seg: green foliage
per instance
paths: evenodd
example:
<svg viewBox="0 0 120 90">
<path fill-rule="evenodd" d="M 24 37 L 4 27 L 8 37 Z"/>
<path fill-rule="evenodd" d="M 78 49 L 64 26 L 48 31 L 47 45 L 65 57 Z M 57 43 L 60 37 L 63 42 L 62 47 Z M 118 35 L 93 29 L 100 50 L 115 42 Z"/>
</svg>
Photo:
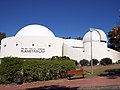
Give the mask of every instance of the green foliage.
<svg viewBox="0 0 120 90">
<path fill-rule="evenodd" d="M 22 60 L 18 58 L 6 57 L 7 58 L 3 58 L 1 62 L 1 66 L 0 64 L 1 68 L 0 72 L 1 70 L 0 75 L 0 83 L 10 83 L 15 82 L 15 78 L 16 74 L 22 70 L 22 66 L 23 62 Z"/>
<path fill-rule="evenodd" d="M 82 38 L 80 37 L 75 38 L 78 40 L 82 40 Z"/>
<path fill-rule="evenodd" d="M 31 60 L 26 60 L 24 64 L 23 71 L 24 82 L 38 81 L 39 79 L 39 81 L 46 80 L 58 79 L 67 77 L 66 71 L 67 72 L 68 70 L 72 70 L 75 69 L 75 65 L 73 61 L 67 60 L 33 60 L 35 61 Z"/>
<path fill-rule="evenodd" d="M 76 67 L 75 62 L 71 60 L 67 57 L 61 57 L 46 59 L 42 59 L 34 60 L 36 59 L 31 60 L 33 59 L 27 60 L 29 59 L 21 60 L 20 58 L 16 58 L 8 57 L 7 58 L 3 58 L 2 61 L 1 65 L 0 66 L 0 83 L 10 83 L 15 82 L 16 76 L 17 75 L 22 73 L 23 77 L 23 82 L 25 82 L 40 81 L 47 80 L 58 79 L 67 77 L 67 73 L 66 72 L 70 70 L 74 70 Z"/>
<path fill-rule="evenodd" d="M 114 28 L 109 32 L 108 31 L 109 43 L 109 47 L 120 52 L 120 26 L 118 26 Z"/>
<path fill-rule="evenodd" d="M 85 59 L 84 59 L 79 62 L 81 66 L 87 66 L 89 63 L 89 61 Z"/>
<path fill-rule="evenodd" d="M 99 62 L 97 59 L 92 59 L 93 61 L 93 66 L 97 65 Z M 90 66 L 91 64 L 91 59 L 90 61 Z"/>
<path fill-rule="evenodd" d="M 71 39 L 70 35 L 69 37 L 64 38 L 66 39 Z"/>
<path fill-rule="evenodd" d="M 53 56 L 53 57 L 49 59 L 51 60 L 70 60 L 70 58 L 65 56 L 61 57 L 57 56 Z"/>
<path fill-rule="evenodd" d="M 100 65 L 104 65 L 104 66 L 112 64 L 112 59 L 108 58 L 103 58 L 102 60 L 101 58 Z"/>
<path fill-rule="evenodd" d="M 120 64 L 120 60 L 118 60 L 117 64 Z"/>
<path fill-rule="evenodd" d="M 0 33 L 0 43 L 1 45 L 1 40 L 4 38 L 6 38 L 6 34 L 1 32 Z"/>
</svg>

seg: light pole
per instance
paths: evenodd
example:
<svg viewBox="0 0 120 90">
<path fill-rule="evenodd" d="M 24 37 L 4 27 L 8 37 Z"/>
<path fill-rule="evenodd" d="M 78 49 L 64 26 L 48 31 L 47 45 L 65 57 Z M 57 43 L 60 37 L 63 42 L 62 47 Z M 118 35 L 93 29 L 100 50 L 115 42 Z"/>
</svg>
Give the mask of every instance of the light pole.
<svg viewBox="0 0 120 90">
<path fill-rule="evenodd" d="M 93 74 L 93 57 L 92 44 L 92 33 L 93 31 L 91 27 L 90 29 L 90 36 L 91 48 L 91 74 Z"/>
</svg>

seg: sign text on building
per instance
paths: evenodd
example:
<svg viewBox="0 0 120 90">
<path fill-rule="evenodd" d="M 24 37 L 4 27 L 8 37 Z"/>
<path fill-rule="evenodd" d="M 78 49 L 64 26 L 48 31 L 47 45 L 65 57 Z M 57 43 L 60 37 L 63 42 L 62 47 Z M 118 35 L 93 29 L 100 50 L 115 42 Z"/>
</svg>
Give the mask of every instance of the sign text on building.
<svg viewBox="0 0 120 90">
<path fill-rule="evenodd" d="M 21 48 L 21 52 L 24 53 L 45 53 L 45 48 Z"/>
</svg>

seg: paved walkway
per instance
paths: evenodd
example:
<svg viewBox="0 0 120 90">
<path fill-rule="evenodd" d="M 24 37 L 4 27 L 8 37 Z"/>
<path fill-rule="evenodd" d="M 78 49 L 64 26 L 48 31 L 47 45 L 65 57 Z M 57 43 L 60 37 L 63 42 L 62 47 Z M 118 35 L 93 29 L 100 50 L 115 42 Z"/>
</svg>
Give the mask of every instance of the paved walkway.
<svg viewBox="0 0 120 90">
<path fill-rule="evenodd" d="M 66 79 L 58 80 L 42 81 L 35 82 L 29 83 L 25 83 L 21 85 L 12 84 L 8 85 L 0 85 L 0 90 L 16 90 L 20 89 L 24 90 L 22 89 L 31 90 L 49 90 L 47 89 L 52 90 L 79 90 L 77 89 L 82 90 L 79 88 L 93 87 L 102 86 L 106 86 L 110 87 L 111 86 L 115 86 L 119 87 L 119 90 L 120 90 L 120 76 L 116 76 L 112 77 L 102 77 L 92 78 L 78 79 L 68 80 Z M 109 89 L 112 90 L 118 90 L 116 89 Z M 103 89 L 106 90 L 108 89 Z"/>
</svg>

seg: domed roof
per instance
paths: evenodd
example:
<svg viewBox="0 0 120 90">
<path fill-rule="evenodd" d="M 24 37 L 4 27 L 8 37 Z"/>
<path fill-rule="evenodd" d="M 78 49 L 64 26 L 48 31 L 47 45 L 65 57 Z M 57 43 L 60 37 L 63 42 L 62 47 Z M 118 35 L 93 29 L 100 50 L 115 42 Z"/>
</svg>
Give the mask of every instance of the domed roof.
<svg viewBox="0 0 120 90">
<path fill-rule="evenodd" d="M 101 30 L 92 28 L 90 28 L 90 31 L 85 34 L 83 38 L 83 42 L 90 42 L 91 40 L 90 32 L 91 33 L 92 31 L 92 41 L 94 42 L 98 41 L 96 42 L 107 42 L 107 38 L 105 33 Z"/>
<path fill-rule="evenodd" d="M 42 36 L 55 37 L 55 35 L 47 28 L 41 25 L 29 25 L 24 27 L 19 31 L 17 32 L 16 36 Z"/>
</svg>

